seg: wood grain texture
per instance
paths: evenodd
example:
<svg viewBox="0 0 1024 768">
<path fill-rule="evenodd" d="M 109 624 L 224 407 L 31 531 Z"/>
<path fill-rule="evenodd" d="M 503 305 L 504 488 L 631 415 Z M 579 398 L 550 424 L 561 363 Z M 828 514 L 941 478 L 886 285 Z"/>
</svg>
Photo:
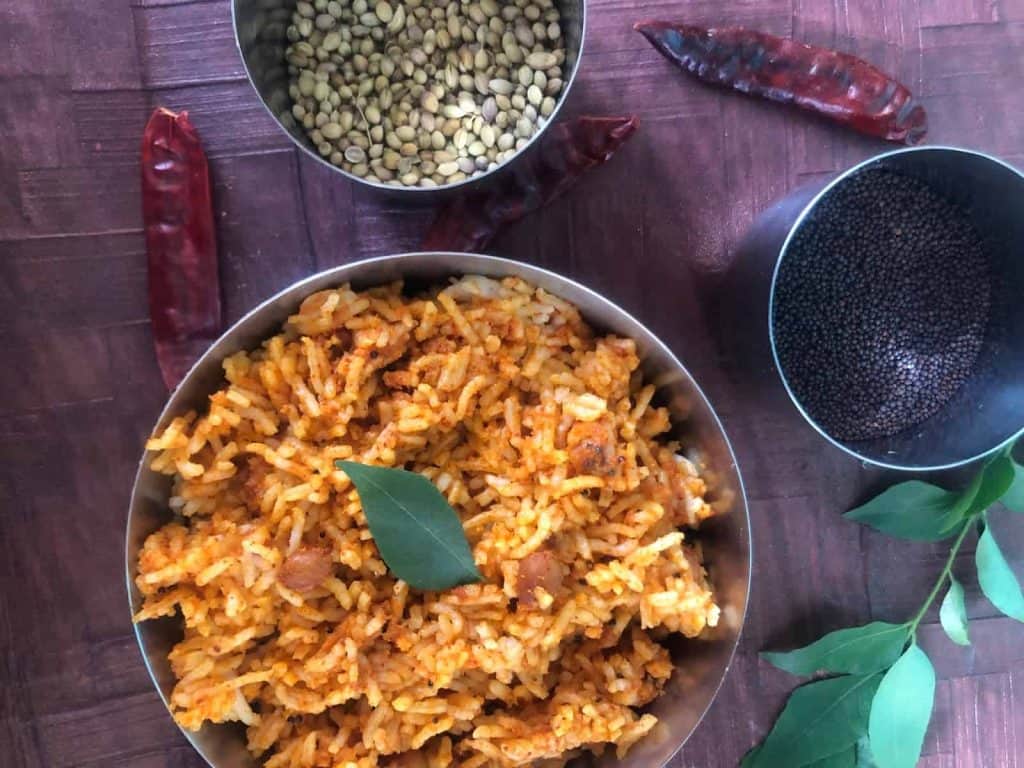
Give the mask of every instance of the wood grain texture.
<svg viewBox="0 0 1024 768">
<path fill-rule="evenodd" d="M 367 256 L 414 249 L 435 212 L 428 206 L 403 204 L 348 183 L 292 149 L 247 85 L 233 40 L 228 0 L 6 0 L 0 7 L 0 134 L 0 342 L 8 354 L 0 385 L 0 760 L 9 766 L 199 768 L 202 764 L 169 720 L 135 650 L 120 573 L 125 509 L 141 446 L 164 399 L 148 327 L 137 161 L 141 129 L 155 104 L 190 110 L 211 157 L 226 316 L 235 319 L 267 295 L 313 271 Z M 684 359 L 714 401 L 735 444 L 750 496 L 756 563 L 750 614 L 739 654 L 713 708 L 673 764 L 677 768 L 730 768 L 767 730 L 796 680 L 758 660 L 757 651 L 803 643 L 832 628 L 873 619 L 902 620 L 913 612 L 942 565 L 943 547 L 895 542 L 845 522 L 838 515 L 894 479 L 860 466 L 817 438 L 790 406 L 771 369 L 758 367 L 728 340 L 729 320 L 714 291 L 759 213 L 783 195 L 885 148 L 805 115 L 696 84 L 677 73 L 630 29 L 637 17 L 670 17 L 717 25 L 744 24 L 865 55 L 897 74 L 923 97 L 932 117 L 932 142 L 970 145 L 1024 163 L 1024 0 L 657 0 L 641 4 L 591 0 L 587 53 L 566 114 L 636 112 L 644 122 L 636 138 L 573 193 L 504 232 L 490 250 L 575 276 L 638 315 Z M 1024 625 L 997 615 L 971 577 L 972 544 L 955 564 L 967 590 L 973 647 L 950 645 L 930 614 L 920 636 L 939 673 L 935 719 L 926 741 L 922 768 L 1024 768 Z M 1024 575 L 1024 528 L 1021 518 L 999 513 L 992 520 L 1012 566 Z"/>
</svg>

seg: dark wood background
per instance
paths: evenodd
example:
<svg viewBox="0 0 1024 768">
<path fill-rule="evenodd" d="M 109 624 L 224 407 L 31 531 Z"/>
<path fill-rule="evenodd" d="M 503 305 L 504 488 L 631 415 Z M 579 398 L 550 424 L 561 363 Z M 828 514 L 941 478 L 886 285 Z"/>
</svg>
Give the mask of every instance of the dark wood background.
<svg viewBox="0 0 1024 768">
<path fill-rule="evenodd" d="M 15 766 L 164 768 L 201 765 L 154 694 L 132 637 L 123 580 L 123 530 L 130 487 L 141 447 L 165 396 L 149 336 L 137 161 L 140 132 L 154 105 L 189 109 L 211 155 L 227 316 L 231 320 L 291 281 L 345 260 L 415 249 L 432 213 L 390 204 L 303 158 L 279 133 L 243 76 L 226 0 L 1 0 L 0 19 L 0 347 L 6 351 L 0 375 L 0 763 Z M 675 72 L 629 28 L 638 15 L 747 25 L 857 52 L 896 73 L 922 95 L 932 119 L 931 142 L 974 146 L 1024 164 L 1024 0 L 678 0 L 645 4 L 591 0 L 587 55 L 568 106 L 569 113 L 638 113 L 644 125 L 620 155 L 567 198 L 515 226 L 497 241 L 492 252 L 546 265 L 580 279 L 635 313 L 676 350 L 709 392 L 736 446 L 750 496 L 756 554 L 752 605 L 740 654 L 711 712 L 673 764 L 696 768 L 730 767 L 766 731 L 795 679 L 756 660 L 759 648 L 807 641 L 830 629 L 875 618 L 902 621 L 914 611 L 941 567 L 945 547 L 893 542 L 841 520 L 840 513 L 892 478 L 863 468 L 818 438 L 780 396 L 773 376 L 751 371 L 715 333 L 721 319 L 709 291 L 758 212 L 797 185 L 826 176 L 884 148 L 792 112 L 698 86 Z M 940 674 L 935 717 L 921 765 L 931 768 L 1024 768 L 1024 626 L 1000 616 L 978 595 L 968 546 L 956 568 L 968 587 L 974 647 L 956 648 L 933 622 L 922 633 Z M 1017 573 L 1024 573 L 1024 522 L 997 513 L 993 524 Z"/>
</svg>

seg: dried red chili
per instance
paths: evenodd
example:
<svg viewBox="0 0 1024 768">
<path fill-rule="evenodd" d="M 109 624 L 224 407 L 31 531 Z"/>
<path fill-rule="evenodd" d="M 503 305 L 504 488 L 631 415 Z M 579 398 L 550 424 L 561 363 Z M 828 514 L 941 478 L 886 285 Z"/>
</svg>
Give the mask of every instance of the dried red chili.
<svg viewBox="0 0 1024 768">
<path fill-rule="evenodd" d="M 640 120 L 635 116 L 622 117 L 582 117 L 551 126 L 539 140 L 537 146 L 512 166 L 490 186 L 457 197 L 440 211 L 423 241 L 423 250 L 479 251 L 483 249 L 501 228 L 550 202 L 572 187 L 584 172 L 608 161 L 621 146 L 637 129 Z"/>
<path fill-rule="evenodd" d="M 892 141 L 916 144 L 924 139 L 927 129 L 927 115 L 908 88 L 866 61 L 850 55 L 743 28 L 708 28 L 660 21 L 644 21 L 634 25 L 665 57 L 702 81 L 727 87 L 775 101 L 795 104 L 867 135 Z"/>
<path fill-rule="evenodd" d="M 151 325 L 159 365 L 167 388 L 173 389 L 198 357 L 221 331 L 220 295 L 211 190 L 207 160 L 196 132 L 185 111 L 179 114 L 158 107 L 147 122 L 142 145 L 142 188 L 143 214 L 148 261 L 148 282 Z"/>
</svg>

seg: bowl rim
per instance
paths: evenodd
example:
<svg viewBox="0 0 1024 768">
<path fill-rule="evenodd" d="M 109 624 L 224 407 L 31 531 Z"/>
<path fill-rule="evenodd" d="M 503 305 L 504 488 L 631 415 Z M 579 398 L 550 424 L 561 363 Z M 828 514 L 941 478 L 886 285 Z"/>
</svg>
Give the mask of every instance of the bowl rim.
<svg viewBox="0 0 1024 768">
<path fill-rule="evenodd" d="M 239 33 L 238 10 L 239 0 L 231 0 L 231 16 L 233 37 L 247 80 L 259 102 L 281 132 L 286 135 L 294 146 L 321 165 L 352 181 L 380 191 L 399 194 L 406 193 L 427 195 L 453 191 L 487 179 L 507 169 L 533 147 L 555 121 L 568 98 L 579 71 L 586 45 L 588 16 L 586 0 L 572 0 L 579 3 L 580 13 L 580 41 L 576 58 L 568 77 L 563 79 L 563 88 L 557 99 L 552 113 L 546 118 L 543 126 L 531 136 L 526 145 L 517 151 L 508 159 L 491 169 L 457 182 L 429 187 L 398 185 L 372 181 L 355 175 L 331 163 L 292 134 L 282 123 L 279 116 L 275 114 L 257 87 L 246 56 L 243 50 Z"/>
<path fill-rule="evenodd" d="M 747 574 L 740 584 L 743 589 L 743 605 L 719 677 L 704 706 L 689 731 L 674 747 L 661 763 L 650 768 L 664 768 L 679 752 L 700 726 L 719 694 L 734 664 L 749 613 L 754 559 L 754 546 L 748 496 L 735 451 L 719 416 L 706 394 L 689 370 L 663 341 L 633 315 L 608 298 L 574 279 L 537 265 L 485 254 L 438 251 L 417 251 L 367 258 L 335 266 L 315 273 L 292 283 L 259 303 L 232 323 L 195 362 L 169 396 L 146 439 L 181 410 L 177 399 L 185 383 L 215 357 L 223 361 L 222 347 L 229 346 L 243 325 L 269 311 L 281 302 L 301 301 L 313 291 L 312 286 L 324 283 L 336 285 L 359 279 L 359 273 L 369 268 L 400 264 L 409 260 L 456 258 L 471 263 L 467 269 L 442 267 L 438 268 L 438 277 L 473 274 L 476 267 L 486 270 L 489 266 L 506 272 L 501 276 L 514 276 L 529 282 L 541 278 L 579 292 L 637 327 L 658 350 L 684 376 L 688 386 L 704 405 L 714 431 L 720 436 L 736 479 L 735 495 L 729 515 L 737 515 L 745 533 L 746 550 L 742 559 Z M 133 480 L 125 528 L 125 561 L 126 593 L 133 634 L 151 682 L 172 720 L 189 743 L 211 768 L 225 768 L 213 762 L 196 739 L 197 732 L 188 731 L 178 723 L 154 671 L 139 624 L 132 619 L 135 611 L 134 580 L 137 563 L 131 552 L 131 527 L 140 495 L 140 480 L 148 470 L 150 451 L 144 448 Z"/>
<path fill-rule="evenodd" d="M 969 156 L 978 160 L 990 162 L 1015 174 L 1024 184 L 1024 173 L 1002 159 L 978 150 L 950 145 L 925 145 L 895 149 L 874 155 L 839 173 L 832 179 L 806 203 L 792 224 L 778 252 L 770 283 L 767 322 L 772 360 L 789 398 L 806 422 L 827 441 L 847 454 L 865 463 L 885 469 L 906 472 L 928 472 L 949 470 L 965 466 L 991 455 L 1008 447 L 1024 436 L 1024 424 L 1009 437 L 990 449 L 953 462 L 930 464 L 900 464 L 869 457 L 833 437 L 808 413 L 791 387 L 778 353 L 773 322 L 777 283 L 782 264 L 791 243 L 807 218 L 822 200 L 838 186 L 867 167 L 893 157 L 914 153 L 945 152 Z"/>
</svg>

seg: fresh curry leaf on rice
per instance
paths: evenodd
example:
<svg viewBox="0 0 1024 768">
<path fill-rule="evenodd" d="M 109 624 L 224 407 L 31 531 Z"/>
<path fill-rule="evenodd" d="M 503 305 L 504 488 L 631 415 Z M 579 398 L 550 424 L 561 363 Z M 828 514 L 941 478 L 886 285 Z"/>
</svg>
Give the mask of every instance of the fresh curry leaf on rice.
<svg viewBox="0 0 1024 768">
<path fill-rule="evenodd" d="M 423 475 L 399 469 L 366 465 L 350 461 L 337 460 L 335 465 L 347 474 L 357 490 L 369 528 L 382 558 L 396 576 L 417 589 L 437 591 L 479 581 L 483 578 L 476 567 L 460 519 L 433 483 Z"/>
</svg>

